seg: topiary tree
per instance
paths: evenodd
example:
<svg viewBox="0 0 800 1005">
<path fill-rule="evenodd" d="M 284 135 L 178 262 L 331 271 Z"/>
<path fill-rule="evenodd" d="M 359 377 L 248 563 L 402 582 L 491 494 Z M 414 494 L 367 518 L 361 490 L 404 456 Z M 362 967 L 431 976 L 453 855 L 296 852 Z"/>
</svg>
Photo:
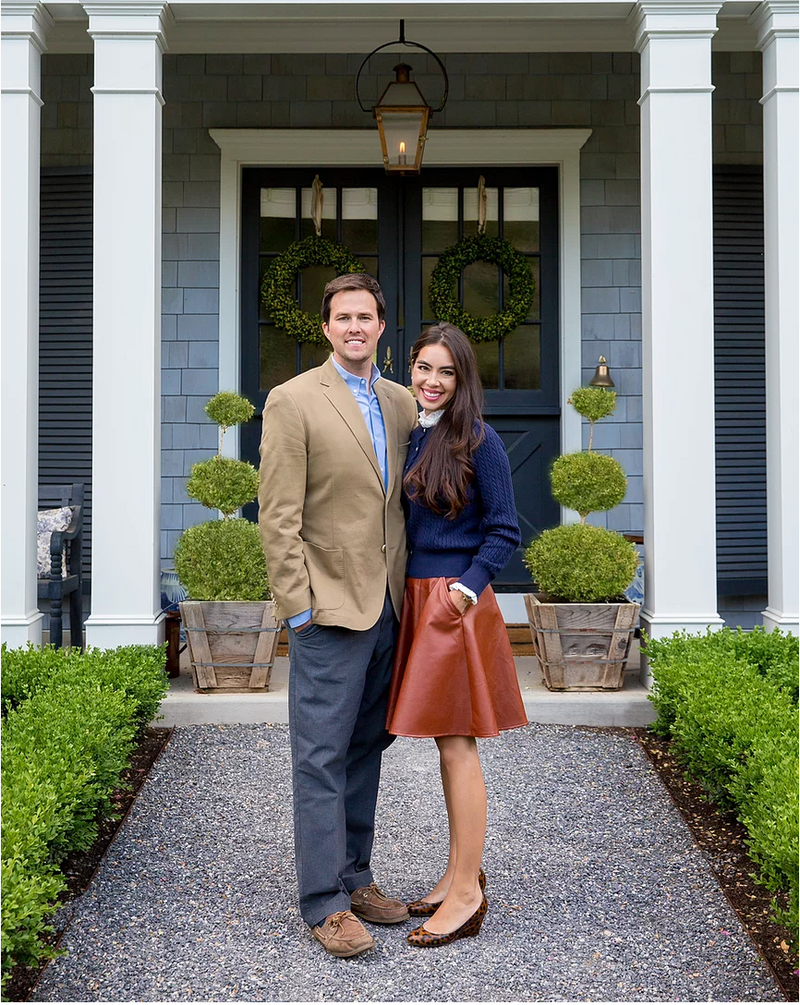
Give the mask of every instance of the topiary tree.
<svg viewBox="0 0 800 1005">
<path fill-rule="evenodd" d="M 572 393 L 569 402 L 591 424 L 588 450 L 560 456 L 551 467 L 550 476 L 553 496 L 561 505 L 579 512 L 581 523 L 546 530 L 527 547 L 524 561 L 542 591 L 554 598 L 573 603 L 610 601 L 620 597 L 633 580 L 639 561 L 637 549 L 619 533 L 586 524 L 586 518 L 590 512 L 611 510 L 624 499 L 628 481 L 619 462 L 609 456 L 592 451 L 594 423 L 614 413 L 617 394 L 604 388 L 580 387 Z"/>
<path fill-rule="evenodd" d="M 222 443 L 226 429 L 251 419 L 255 409 L 248 400 L 233 392 L 220 392 L 207 403 L 205 411 L 220 427 L 220 443 L 218 455 L 193 465 L 187 484 L 187 494 L 207 507 L 221 511 L 223 520 L 213 520 L 187 529 L 176 544 L 174 556 L 176 570 L 191 599 L 218 601 L 263 601 L 270 597 L 265 557 L 256 525 L 245 519 L 232 517 L 236 511 L 254 499 L 258 490 L 258 472 L 251 463 L 222 456 Z"/>
</svg>

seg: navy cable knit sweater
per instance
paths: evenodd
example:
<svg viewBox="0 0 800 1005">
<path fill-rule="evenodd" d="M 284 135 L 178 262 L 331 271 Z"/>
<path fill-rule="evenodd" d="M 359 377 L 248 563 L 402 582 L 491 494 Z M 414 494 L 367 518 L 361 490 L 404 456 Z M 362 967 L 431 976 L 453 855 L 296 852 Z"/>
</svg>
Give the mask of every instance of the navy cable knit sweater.
<svg viewBox="0 0 800 1005">
<path fill-rule="evenodd" d="M 435 513 L 422 503 L 409 499 L 404 491 L 403 502 L 407 518 L 407 533 L 410 555 L 407 571 L 408 578 L 457 577 L 461 583 L 479 595 L 503 568 L 521 542 L 512 485 L 510 466 L 500 436 L 486 424 L 484 438 L 472 457 L 474 478 L 468 489 L 468 504 L 453 521 Z M 411 435 L 405 472 L 417 461 L 428 440 L 429 430 L 417 426 Z"/>
</svg>

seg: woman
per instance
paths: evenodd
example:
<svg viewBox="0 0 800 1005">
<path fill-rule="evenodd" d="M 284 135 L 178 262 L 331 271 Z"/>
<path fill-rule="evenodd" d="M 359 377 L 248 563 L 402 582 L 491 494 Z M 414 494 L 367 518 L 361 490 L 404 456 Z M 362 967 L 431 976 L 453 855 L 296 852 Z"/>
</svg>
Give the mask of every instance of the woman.
<svg viewBox="0 0 800 1005">
<path fill-rule="evenodd" d="M 428 896 L 409 905 L 410 914 L 428 919 L 407 937 L 413 946 L 438 946 L 478 933 L 487 909 L 481 865 L 486 825 L 486 794 L 475 737 L 497 736 L 500 730 L 526 725 L 527 721 L 503 618 L 489 583 L 502 570 L 520 542 L 509 464 L 499 435 L 481 420 L 483 394 L 474 353 L 466 336 L 452 324 L 441 323 L 426 329 L 411 351 L 412 389 L 422 409 L 419 427 L 413 431 L 403 481 L 410 553 L 403 609 L 387 713 L 387 730 L 394 735 L 436 738 L 450 832 L 449 860 L 444 875 Z"/>
</svg>

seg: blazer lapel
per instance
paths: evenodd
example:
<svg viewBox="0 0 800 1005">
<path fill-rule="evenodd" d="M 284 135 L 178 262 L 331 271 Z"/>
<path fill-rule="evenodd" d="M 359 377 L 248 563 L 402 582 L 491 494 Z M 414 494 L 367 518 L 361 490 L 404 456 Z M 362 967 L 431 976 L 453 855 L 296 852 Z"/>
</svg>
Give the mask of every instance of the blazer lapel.
<svg viewBox="0 0 800 1005">
<path fill-rule="evenodd" d="M 384 422 L 387 448 L 388 484 L 386 491 L 387 496 L 391 495 L 397 473 L 398 459 L 398 421 L 397 412 L 388 390 L 387 378 L 381 377 L 373 386 L 379 401 Z"/>
<path fill-rule="evenodd" d="M 323 392 L 347 425 L 372 466 L 383 488 L 383 477 L 366 423 L 359 407 L 350 389 L 340 375 L 329 358 L 321 368 L 320 382 L 323 387 Z M 389 430 L 387 425 L 387 440 Z"/>
</svg>

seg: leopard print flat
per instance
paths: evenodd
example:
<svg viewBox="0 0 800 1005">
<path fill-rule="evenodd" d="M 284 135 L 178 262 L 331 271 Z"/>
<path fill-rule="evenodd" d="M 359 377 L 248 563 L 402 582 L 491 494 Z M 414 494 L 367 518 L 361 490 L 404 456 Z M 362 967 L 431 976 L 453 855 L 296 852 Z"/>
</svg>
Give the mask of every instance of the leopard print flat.
<svg viewBox="0 0 800 1005">
<path fill-rule="evenodd" d="M 487 912 L 488 903 L 485 894 L 481 903 L 476 911 L 461 927 L 450 933 L 439 934 L 430 932 L 422 926 L 412 931 L 407 937 L 409 944 L 420 947 L 433 948 L 443 946 L 467 937 L 474 937 L 478 935 Z"/>
<path fill-rule="evenodd" d="M 436 903 L 421 899 L 405 905 L 409 914 L 414 917 L 425 917 L 432 916 L 441 905 L 441 901 Z M 486 885 L 486 877 L 483 868 L 481 868 L 479 874 L 478 880 L 481 891 L 485 891 Z"/>
</svg>

